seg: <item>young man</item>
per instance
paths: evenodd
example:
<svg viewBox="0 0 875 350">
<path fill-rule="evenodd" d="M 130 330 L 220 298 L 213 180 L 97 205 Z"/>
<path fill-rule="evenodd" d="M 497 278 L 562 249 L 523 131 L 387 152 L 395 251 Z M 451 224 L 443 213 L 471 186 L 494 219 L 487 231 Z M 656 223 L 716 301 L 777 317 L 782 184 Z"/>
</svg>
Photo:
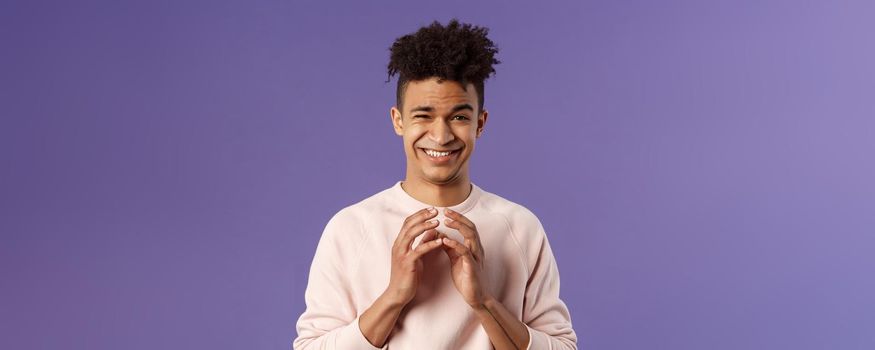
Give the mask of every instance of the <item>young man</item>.
<svg viewBox="0 0 875 350">
<path fill-rule="evenodd" d="M 395 132 L 402 137 L 407 161 L 406 179 L 336 213 L 327 223 L 316 250 L 305 295 L 306 309 L 297 322 L 298 337 L 294 340 L 293 349 L 412 349 L 576 349 L 577 337 L 571 325 L 569 310 L 559 296 L 559 271 L 543 228 L 537 217 L 523 206 L 481 189 L 469 180 L 468 163 L 489 116 L 483 105 L 485 80 L 494 70 L 496 48 L 486 35 L 489 29 L 459 23 L 453 18 L 445 28 L 436 21 L 413 34 L 399 37 L 390 49 L 389 77 L 399 72 L 395 106 L 389 112 Z"/>
</svg>

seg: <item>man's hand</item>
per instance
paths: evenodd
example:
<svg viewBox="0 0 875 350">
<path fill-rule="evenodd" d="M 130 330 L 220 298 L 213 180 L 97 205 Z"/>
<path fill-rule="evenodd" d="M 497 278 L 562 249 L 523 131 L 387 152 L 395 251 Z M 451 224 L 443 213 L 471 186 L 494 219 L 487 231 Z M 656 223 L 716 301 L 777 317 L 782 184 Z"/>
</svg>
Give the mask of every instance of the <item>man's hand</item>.
<svg viewBox="0 0 875 350">
<path fill-rule="evenodd" d="M 391 273 L 389 285 L 382 295 L 361 315 L 359 322 L 359 328 L 367 340 L 375 347 L 382 347 L 391 333 L 403 308 L 415 297 L 423 264 L 420 258 L 427 253 L 443 245 L 440 239 L 435 239 L 438 232 L 434 229 L 438 224 L 437 220 L 425 221 L 437 216 L 437 210 L 432 212 L 425 208 L 407 217 L 393 245 L 391 255 Z M 411 246 L 416 237 L 424 233 L 423 239 L 414 250 Z"/>
<path fill-rule="evenodd" d="M 448 209 L 444 212 L 448 218 L 445 222 L 447 226 L 458 230 L 464 236 L 464 245 L 440 233 L 438 238 L 443 241 L 444 250 L 447 254 L 451 262 L 451 272 L 454 284 L 465 300 L 472 308 L 486 331 L 491 343 L 495 349 L 524 349 L 530 340 L 527 327 L 511 313 L 496 299 L 483 289 L 485 285 L 480 278 L 484 275 L 484 252 L 477 229 L 473 222 L 463 215 Z"/>
<path fill-rule="evenodd" d="M 390 297 L 398 304 L 405 305 L 411 301 L 415 296 L 421 274 L 423 270 L 423 264 L 420 258 L 427 253 L 442 246 L 442 240 L 436 239 L 438 231 L 433 228 L 438 226 L 438 220 L 429 220 L 437 215 L 437 210 L 430 212 L 427 207 L 406 218 L 392 248 L 391 269 L 390 281 L 385 294 Z M 412 250 L 412 244 L 416 237 L 424 233 L 420 244 Z"/>
<path fill-rule="evenodd" d="M 443 241 L 443 248 L 451 263 L 451 274 L 455 286 L 469 305 L 474 308 L 481 308 L 484 302 L 489 296 L 484 292 L 481 278 L 483 271 L 484 251 L 476 227 L 473 222 L 463 215 L 446 208 L 445 213 L 448 218 L 445 221 L 446 225 L 459 231 L 464 238 L 464 244 L 458 242 L 441 233 L 437 236 Z"/>
</svg>

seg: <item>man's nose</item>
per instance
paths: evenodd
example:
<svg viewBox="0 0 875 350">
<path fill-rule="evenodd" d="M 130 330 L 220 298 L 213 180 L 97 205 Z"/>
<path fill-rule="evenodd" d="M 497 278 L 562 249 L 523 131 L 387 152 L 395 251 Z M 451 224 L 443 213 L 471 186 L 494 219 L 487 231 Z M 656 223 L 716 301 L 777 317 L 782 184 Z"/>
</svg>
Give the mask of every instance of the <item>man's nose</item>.
<svg viewBox="0 0 875 350">
<path fill-rule="evenodd" d="M 436 122 L 432 127 L 430 131 L 430 135 L 433 141 L 439 145 L 443 145 L 449 142 L 454 140 L 454 136 L 451 131 L 450 126 L 445 123 L 441 122 Z"/>
</svg>

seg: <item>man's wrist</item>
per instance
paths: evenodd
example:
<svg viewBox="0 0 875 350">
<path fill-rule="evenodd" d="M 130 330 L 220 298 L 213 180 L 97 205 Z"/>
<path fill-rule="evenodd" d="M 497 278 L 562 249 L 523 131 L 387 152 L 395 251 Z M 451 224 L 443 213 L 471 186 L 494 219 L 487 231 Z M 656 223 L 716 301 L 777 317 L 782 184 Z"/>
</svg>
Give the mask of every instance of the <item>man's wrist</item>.
<svg viewBox="0 0 875 350">
<path fill-rule="evenodd" d="M 396 293 L 389 289 L 388 289 L 382 293 L 379 298 L 382 303 L 387 307 L 401 309 L 405 307 L 408 302 L 405 301 L 398 297 L 398 293 Z"/>
<path fill-rule="evenodd" d="M 379 348 L 383 346 L 391 333 L 399 316 L 406 304 L 399 301 L 396 294 L 395 295 L 387 288 L 359 318 L 359 331 L 371 346 Z"/>
<path fill-rule="evenodd" d="M 490 295 L 484 295 L 478 303 L 468 305 L 470 306 L 476 311 L 485 311 L 495 303 L 498 301 L 495 298 Z"/>
</svg>

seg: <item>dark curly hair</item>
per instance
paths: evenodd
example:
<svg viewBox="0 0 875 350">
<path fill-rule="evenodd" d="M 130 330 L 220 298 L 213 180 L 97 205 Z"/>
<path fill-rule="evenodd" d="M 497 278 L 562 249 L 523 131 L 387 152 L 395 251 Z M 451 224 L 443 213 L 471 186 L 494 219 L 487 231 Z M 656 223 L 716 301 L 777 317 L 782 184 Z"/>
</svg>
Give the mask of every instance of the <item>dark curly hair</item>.
<svg viewBox="0 0 875 350">
<path fill-rule="evenodd" d="M 474 85 L 478 96 L 478 114 L 483 111 L 484 99 L 484 81 L 495 72 L 492 66 L 501 62 L 494 57 L 499 50 L 487 36 L 489 28 L 463 24 L 454 18 L 444 27 L 436 20 L 415 32 L 397 38 L 390 48 L 387 83 L 397 72 L 399 76 L 396 91 L 396 107 L 403 111 L 402 106 L 403 94 L 408 82 L 437 77 L 439 82 L 449 79 L 460 83 L 465 90 L 469 82 Z"/>
</svg>

